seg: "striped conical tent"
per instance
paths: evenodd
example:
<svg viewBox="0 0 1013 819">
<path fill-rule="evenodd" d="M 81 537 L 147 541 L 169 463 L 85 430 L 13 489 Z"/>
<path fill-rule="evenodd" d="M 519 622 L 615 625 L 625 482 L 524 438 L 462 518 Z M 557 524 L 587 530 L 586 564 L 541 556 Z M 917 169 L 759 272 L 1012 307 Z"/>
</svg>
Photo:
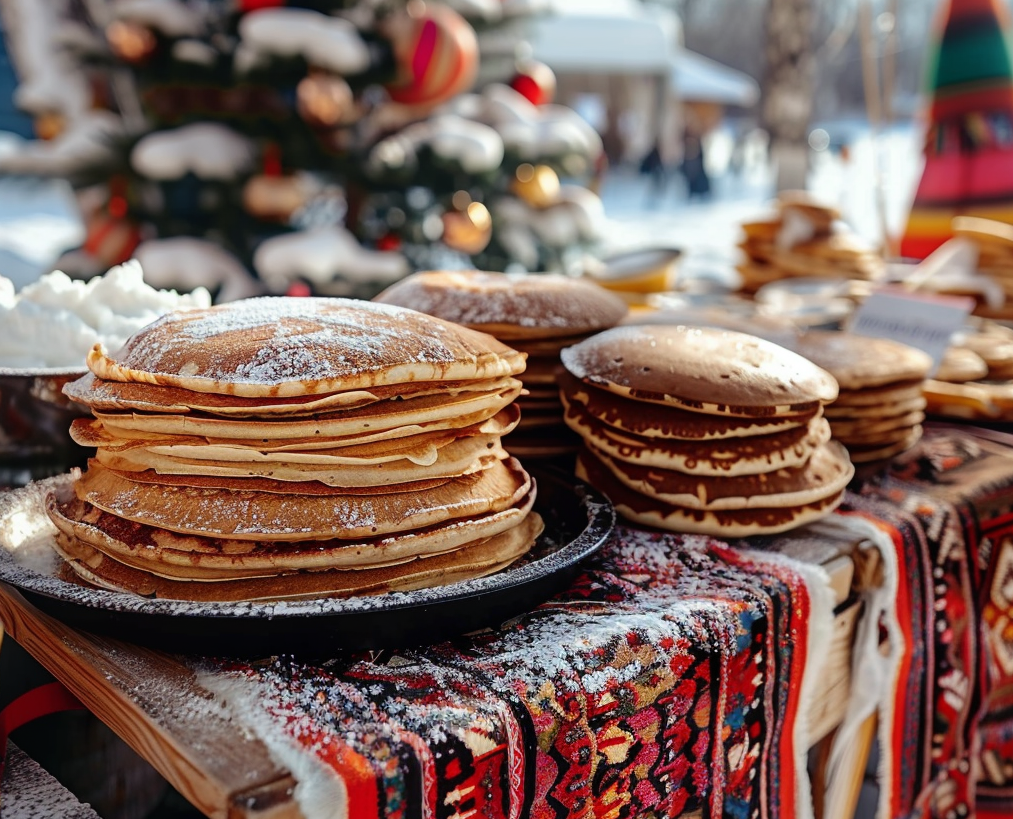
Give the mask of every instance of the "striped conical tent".
<svg viewBox="0 0 1013 819">
<path fill-rule="evenodd" d="M 939 18 L 941 34 L 936 39 L 929 72 L 931 103 L 925 151 L 925 166 L 901 245 L 902 256 L 923 259 L 952 236 L 951 219 L 958 214 L 970 214 L 1013 223 L 1013 60 L 1010 47 L 1010 15 L 1002 0 L 944 0 Z"/>
</svg>

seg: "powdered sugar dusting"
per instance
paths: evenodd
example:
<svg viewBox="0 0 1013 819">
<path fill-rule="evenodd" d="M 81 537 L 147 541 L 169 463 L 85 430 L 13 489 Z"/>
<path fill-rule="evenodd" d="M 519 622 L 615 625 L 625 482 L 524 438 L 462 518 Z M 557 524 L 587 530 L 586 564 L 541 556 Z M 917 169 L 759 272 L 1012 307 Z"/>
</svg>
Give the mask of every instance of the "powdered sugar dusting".
<svg viewBox="0 0 1013 819">
<path fill-rule="evenodd" d="M 113 359 L 120 366 L 157 375 L 182 376 L 231 383 L 271 386 L 292 382 L 334 381 L 411 365 L 429 365 L 429 373 L 457 364 L 471 365 L 509 350 L 491 339 L 404 308 L 345 299 L 298 299 L 265 297 L 226 304 L 204 310 L 169 314 L 134 336 Z"/>
</svg>

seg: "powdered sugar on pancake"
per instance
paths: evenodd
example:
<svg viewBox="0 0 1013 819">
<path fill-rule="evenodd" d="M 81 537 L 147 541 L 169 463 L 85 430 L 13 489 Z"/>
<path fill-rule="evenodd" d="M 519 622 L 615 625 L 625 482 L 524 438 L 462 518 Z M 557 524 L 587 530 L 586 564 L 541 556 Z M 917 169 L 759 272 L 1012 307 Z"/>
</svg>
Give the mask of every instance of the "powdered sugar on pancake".
<svg viewBox="0 0 1013 819">
<path fill-rule="evenodd" d="M 515 374 L 523 370 L 523 357 L 489 336 L 402 308 L 344 299 L 259 298 L 186 313 L 171 313 L 132 337 L 120 352 L 112 355 L 97 347 L 89 356 L 89 368 L 102 378 L 170 385 L 203 392 L 220 392 L 241 395 L 300 395 L 382 384 L 492 377 Z"/>
</svg>

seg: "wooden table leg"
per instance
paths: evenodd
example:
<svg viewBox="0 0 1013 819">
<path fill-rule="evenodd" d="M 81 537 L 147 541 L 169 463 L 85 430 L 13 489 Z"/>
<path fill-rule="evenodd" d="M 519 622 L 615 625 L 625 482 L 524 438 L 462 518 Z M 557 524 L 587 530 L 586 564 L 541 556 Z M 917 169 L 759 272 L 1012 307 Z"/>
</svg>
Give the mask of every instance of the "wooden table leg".
<svg viewBox="0 0 1013 819">
<path fill-rule="evenodd" d="M 844 750 L 844 757 L 841 771 L 846 780 L 845 796 L 834 804 L 826 804 L 826 768 L 830 751 L 836 732 L 832 732 L 817 745 L 817 755 L 812 778 L 812 787 L 815 819 L 853 819 L 858 803 L 868 761 L 875 738 L 878 721 L 877 714 L 873 713 L 858 727 L 853 744 Z"/>
</svg>

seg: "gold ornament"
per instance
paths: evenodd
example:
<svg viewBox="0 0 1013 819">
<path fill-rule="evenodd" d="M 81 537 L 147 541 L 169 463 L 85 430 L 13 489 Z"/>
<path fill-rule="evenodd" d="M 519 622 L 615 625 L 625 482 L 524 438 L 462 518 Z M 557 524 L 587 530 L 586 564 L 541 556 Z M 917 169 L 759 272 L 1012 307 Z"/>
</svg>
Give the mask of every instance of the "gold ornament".
<svg viewBox="0 0 1013 819">
<path fill-rule="evenodd" d="M 479 253 L 487 247 L 492 235 L 492 221 L 490 213 L 483 203 L 473 202 L 462 211 L 449 211 L 443 214 L 443 234 L 442 241 L 450 248 L 469 255 Z"/>
<path fill-rule="evenodd" d="M 516 195 L 530 206 L 537 209 L 545 209 L 559 202 L 560 188 L 559 177 L 551 167 L 543 165 L 533 166 L 529 164 L 523 164 L 517 170 L 511 188 Z"/>
<path fill-rule="evenodd" d="M 54 139 L 64 132 L 65 126 L 65 122 L 64 118 L 61 114 L 54 112 L 45 112 L 36 117 L 33 121 L 33 125 L 36 136 L 41 140 L 49 140 Z"/>
<path fill-rule="evenodd" d="M 132 63 L 140 63 L 152 55 L 157 47 L 157 40 L 151 29 L 137 23 L 123 20 L 115 20 L 106 27 L 106 38 L 114 54 L 125 62 Z"/>
<path fill-rule="evenodd" d="M 297 109 L 302 119 L 312 126 L 320 128 L 332 128 L 349 121 L 352 117 L 354 110 L 353 94 L 347 82 L 342 78 L 325 74 L 311 74 L 300 81 L 296 88 Z"/>
<path fill-rule="evenodd" d="M 306 203 L 307 193 L 304 185 L 294 176 L 274 176 L 258 175 L 249 179 L 243 188 L 242 199 L 244 209 L 251 215 L 264 220 L 288 221 L 294 212 Z"/>
</svg>

